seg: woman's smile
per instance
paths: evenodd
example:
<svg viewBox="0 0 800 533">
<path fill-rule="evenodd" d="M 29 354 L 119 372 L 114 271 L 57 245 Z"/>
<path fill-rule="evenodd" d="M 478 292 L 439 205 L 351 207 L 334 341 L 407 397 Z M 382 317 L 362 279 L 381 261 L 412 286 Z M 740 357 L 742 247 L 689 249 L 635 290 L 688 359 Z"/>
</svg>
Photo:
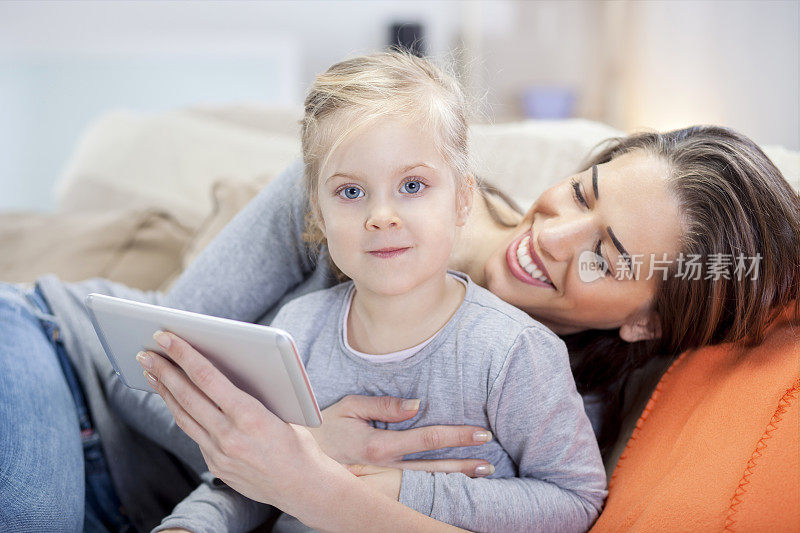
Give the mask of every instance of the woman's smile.
<svg viewBox="0 0 800 533">
<path fill-rule="evenodd" d="M 510 270 L 514 277 L 523 282 L 531 285 L 543 287 L 555 290 L 555 286 L 541 259 L 536 253 L 531 244 L 531 240 L 533 233 L 532 226 L 530 230 L 519 236 L 511 242 L 506 251 L 506 260 Z"/>
</svg>

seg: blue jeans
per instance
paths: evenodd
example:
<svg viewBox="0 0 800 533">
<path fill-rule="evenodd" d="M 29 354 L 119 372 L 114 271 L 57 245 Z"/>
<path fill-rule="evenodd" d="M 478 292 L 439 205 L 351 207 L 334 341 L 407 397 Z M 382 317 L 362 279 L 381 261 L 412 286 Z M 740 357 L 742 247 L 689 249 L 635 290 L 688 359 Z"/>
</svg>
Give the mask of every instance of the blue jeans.
<svg viewBox="0 0 800 533">
<path fill-rule="evenodd" d="M 37 287 L 32 289 L 0 282 L 0 531 L 81 531 L 98 532 L 131 530 L 130 523 L 124 515 L 109 474 L 98 436 L 93 429 L 81 386 L 60 339 L 59 325 Z"/>
</svg>

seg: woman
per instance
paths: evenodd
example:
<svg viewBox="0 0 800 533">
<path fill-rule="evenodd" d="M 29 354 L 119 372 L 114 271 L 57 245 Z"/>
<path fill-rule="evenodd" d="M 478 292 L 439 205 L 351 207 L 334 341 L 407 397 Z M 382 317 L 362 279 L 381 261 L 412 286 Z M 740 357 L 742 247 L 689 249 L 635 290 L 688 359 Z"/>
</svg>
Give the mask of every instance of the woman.
<svg viewBox="0 0 800 533">
<path fill-rule="evenodd" d="M 578 390 L 601 396 L 604 409 L 598 425 L 605 448 L 616 438 L 622 387 L 630 373 L 657 355 L 670 358 L 689 348 L 723 342 L 757 343 L 773 315 L 800 295 L 800 276 L 793 266 L 800 263 L 800 207 L 797 196 L 762 151 L 747 138 L 724 128 L 698 127 L 662 134 L 641 134 L 611 141 L 579 174 L 547 190 L 523 216 L 499 196 L 485 191 L 458 241 L 451 265 L 561 334 L 570 346 Z M 282 303 L 301 294 L 336 282 L 324 254 L 305 248 L 300 231 L 306 201 L 299 192 L 301 165 L 295 165 L 269 185 L 219 236 L 189 268 L 168 295 L 145 294 L 97 281 L 65 286 L 50 276 L 40 280 L 41 291 L 60 325 L 66 349 L 84 387 L 95 426 L 99 428 L 117 493 L 137 527 L 151 527 L 188 488 L 192 475 L 178 462 L 108 413 L 91 359 L 106 360 L 79 305 L 85 292 L 98 291 L 236 319 L 268 323 Z M 169 367 L 159 363 L 150 371 L 159 378 L 159 391 L 189 435 L 197 440 L 212 471 L 246 496 L 274 505 L 322 529 L 344 529 L 370 518 L 393 519 L 409 527 L 442 526 L 372 491 L 332 459 L 359 464 L 394 464 L 406 453 L 443 446 L 471 444 L 474 428 L 435 428 L 428 433 L 386 434 L 370 429 L 365 419 L 398 420 L 413 416 L 415 410 L 401 411 L 401 403 L 348 398 L 328 410 L 322 433 L 314 440 L 306 430 L 282 423 L 207 369 L 197 353 L 169 353 L 202 385 L 203 393 Z M 66 402 L 70 391 L 54 370 L 48 383 L 39 369 L 57 360 L 27 306 L 17 305 L 3 322 L 2 376 L 3 421 L 10 420 L 12 407 L 19 423 L 3 433 L 2 523 L 28 519 L 32 497 L 74 484 L 58 465 L 29 492 L 9 493 L 9 463 L 21 480 L 30 474 L 40 457 L 20 466 L 11 462 L 13 447 L 44 439 L 41 428 L 31 428 L 23 423 L 36 417 L 62 426 L 51 438 L 59 443 L 70 427 L 63 414 L 27 410 L 30 397 Z M 678 276 L 681 254 L 706 260 L 724 254 L 760 259 L 758 276 L 736 276 L 736 263 L 717 265 L 727 276 Z M 513 244 L 529 231 L 553 288 L 533 283 L 519 272 Z M 582 282 L 580 254 L 600 251 L 587 261 L 606 262 L 612 275 Z M 229 416 L 226 425 L 207 425 L 204 413 L 193 411 L 207 395 Z M 670 260 L 663 275 L 648 276 L 650 268 L 662 266 L 663 254 Z M 387 477 L 383 470 L 365 478 L 380 488 Z M 464 462 L 442 468 L 473 472 L 477 464 Z M 44 512 L 62 503 L 53 498 L 40 508 Z M 143 463 L 158 465 L 157 470 L 142 471 Z M 56 488 L 42 491 L 45 481 Z"/>
</svg>

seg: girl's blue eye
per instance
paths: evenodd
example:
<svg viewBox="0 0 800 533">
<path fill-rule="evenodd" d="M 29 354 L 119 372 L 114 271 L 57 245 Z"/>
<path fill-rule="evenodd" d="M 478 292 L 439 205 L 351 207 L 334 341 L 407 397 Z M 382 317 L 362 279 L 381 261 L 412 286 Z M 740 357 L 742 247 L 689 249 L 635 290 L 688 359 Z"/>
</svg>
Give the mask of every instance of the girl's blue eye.
<svg viewBox="0 0 800 533">
<path fill-rule="evenodd" d="M 410 180 L 412 181 L 405 182 L 402 187 L 403 191 L 410 194 L 414 194 L 418 193 L 426 187 L 423 183 L 417 180 Z"/>
<path fill-rule="evenodd" d="M 339 191 L 339 195 L 347 199 L 356 199 L 363 196 L 363 192 L 360 188 L 353 186 L 348 186 Z"/>
</svg>

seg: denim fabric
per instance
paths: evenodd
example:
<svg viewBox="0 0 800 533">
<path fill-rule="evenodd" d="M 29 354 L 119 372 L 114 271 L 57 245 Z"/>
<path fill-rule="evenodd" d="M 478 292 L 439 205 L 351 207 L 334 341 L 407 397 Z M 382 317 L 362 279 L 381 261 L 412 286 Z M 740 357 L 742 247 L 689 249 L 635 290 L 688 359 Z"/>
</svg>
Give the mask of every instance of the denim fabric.
<svg viewBox="0 0 800 533">
<path fill-rule="evenodd" d="M 109 475 L 98 436 L 93 430 L 81 387 L 59 338 L 59 325 L 37 288 L 0 283 L 0 531 L 82 531 L 97 532 L 130 530 L 130 526 L 123 514 Z"/>
</svg>

